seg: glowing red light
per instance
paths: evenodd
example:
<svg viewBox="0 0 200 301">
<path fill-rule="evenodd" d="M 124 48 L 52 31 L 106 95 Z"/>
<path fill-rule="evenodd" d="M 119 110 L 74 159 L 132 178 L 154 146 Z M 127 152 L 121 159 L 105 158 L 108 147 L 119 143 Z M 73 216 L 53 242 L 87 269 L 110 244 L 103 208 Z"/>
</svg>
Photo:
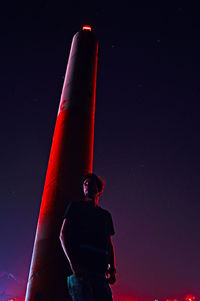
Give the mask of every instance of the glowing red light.
<svg viewBox="0 0 200 301">
<path fill-rule="evenodd" d="M 82 30 L 86 30 L 91 31 L 91 27 L 89 26 L 83 26 Z"/>
<path fill-rule="evenodd" d="M 195 296 L 188 296 L 187 295 L 186 300 L 190 301 L 195 300 Z"/>
</svg>

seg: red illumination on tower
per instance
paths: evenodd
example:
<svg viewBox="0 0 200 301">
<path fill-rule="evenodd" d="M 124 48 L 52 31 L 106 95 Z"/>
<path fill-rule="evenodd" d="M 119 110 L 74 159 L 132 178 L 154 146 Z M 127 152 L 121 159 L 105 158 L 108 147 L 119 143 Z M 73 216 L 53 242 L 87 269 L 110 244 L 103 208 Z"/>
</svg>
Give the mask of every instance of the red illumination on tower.
<svg viewBox="0 0 200 301">
<path fill-rule="evenodd" d="M 94 121 L 97 65 L 97 58 L 98 44 L 91 28 L 86 28 L 76 34 L 73 39 L 66 72 L 58 113 L 52 144 L 40 211 L 35 240 L 25 301 L 33 301 L 37 300 L 48 301 L 64 301 L 71 300 L 67 294 L 66 285 L 66 259 L 59 240 L 59 235 L 61 227 L 63 215 L 68 202 L 74 200 L 80 200 L 82 196 L 81 178 L 85 174 L 92 172 L 93 164 Z"/>
<path fill-rule="evenodd" d="M 91 31 L 91 27 L 87 25 L 85 26 L 84 27 L 83 25 L 82 30 L 86 30 Z"/>
</svg>

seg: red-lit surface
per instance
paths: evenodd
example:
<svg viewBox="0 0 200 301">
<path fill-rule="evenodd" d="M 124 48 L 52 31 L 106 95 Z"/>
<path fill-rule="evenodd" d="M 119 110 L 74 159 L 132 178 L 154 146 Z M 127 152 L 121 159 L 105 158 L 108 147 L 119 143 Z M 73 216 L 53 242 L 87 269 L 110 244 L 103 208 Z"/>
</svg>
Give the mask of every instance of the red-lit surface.
<svg viewBox="0 0 200 301">
<path fill-rule="evenodd" d="M 114 300 L 117 301 L 138 301 L 141 300 L 136 297 L 129 296 L 123 295 L 114 295 Z M 183 297 L 178 299 L 177 298 L 165 299 L 165 301 L 170 300 L 176 301 L 193 300 L 197 300 L 199 301 L 200 299 L 200 297 L 194 296 L 185 296 L 187 297 Z M 6 300 L 8 301 L 25 301 L 25 299 L 24 298 L 20 298 L 14 297 L 15 298 L 10 298 Z M 156 299 L 156 298 L 151 301 L 164 301 L 164 299 Z"/>
<path fill-rule="evenodd" d="M 43 194 L 35 241 L 26 296 L 26 301 L 34 301 L 36 297 L 44 301 L 65 301 L 70 300 L 66 290 L 65 257 L 59 239 L 59 234 L 61 227 L 62 219 L 67 203 L 72 200 L 80 200 L 82 193 L 81 181 L 82 175 L 92 171 L 93 159 L 94 125 L 97 62 L 97 43 L 93 34 L 88 31 L 82 31 L 74 36 L 61 97 L 48 166 Z"/>
<path fill-rule="evenodd" d="M 6 300 L 8 301 L 24 301 L 24 299 L 16 298 L 12 298 L 10 299 Z"/>
<path fill-rule="evenodd" d="M 86 30 L 91 31 L 91 27 L 89 26 L 83 26 L 82 30 Z"/>
</svg>

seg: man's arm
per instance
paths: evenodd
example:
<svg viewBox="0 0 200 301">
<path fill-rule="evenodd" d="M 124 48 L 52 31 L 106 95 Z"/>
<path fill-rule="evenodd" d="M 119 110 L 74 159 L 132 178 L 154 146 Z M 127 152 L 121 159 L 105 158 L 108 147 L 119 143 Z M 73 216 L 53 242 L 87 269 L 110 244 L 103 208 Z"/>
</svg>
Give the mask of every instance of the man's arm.
<svg viewBox="0 0 200 301">
<path fill-rule="evenodd" d="M 80 265 L 76 254 L 76 250 L 74 250 L 72 241 L 72 237 L 73 233 L 71 232 L 69 220 L 66 218 L 65 218 L 62 225 L 60 233 L 60 239 L 63 250 L 65 254 L 68 259 L 69 263 L 73 273 L 74 274 L 78 277 L 79 277 L 83 276 L 87 274 L 87 271 L 81 266 Z"/>
<path fill-rule="evenodd" d="M 70 264 L 71 270 L 72 268 L 73 273 L 75 273 L 76 267 L 77 266 L 76 259 L 73 253 L 74 253 L 72 247 L 70 243 L 70 229 L 69 220 L 65 218 L 62 225 L 60 233 L 60 239 L 63 250 L 66 256 L 67 257 Z"/>
<path fill-rule="evenodd" d="M 108 269 L 106 274 L 108 283 L 110 284 L 114 284 L 116 281 L 116 271 L 115 258 L 114 247 L 113 245 L 111 235 L 110 238 L 110 255 Z"/>
</svg>

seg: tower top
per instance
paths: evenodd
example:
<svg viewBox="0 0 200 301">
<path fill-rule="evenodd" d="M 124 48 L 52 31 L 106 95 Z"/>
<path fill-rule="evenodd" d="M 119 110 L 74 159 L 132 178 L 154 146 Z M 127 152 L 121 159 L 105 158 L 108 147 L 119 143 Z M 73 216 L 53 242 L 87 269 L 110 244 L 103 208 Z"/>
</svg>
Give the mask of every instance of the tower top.
<svg viewBox="0 0 200 301">
<path fill-rule="evenodd" d="M 91 27 L 88 25 L 86 25 L 82 27 L 82 31 L 83 30 L 91 31 Z"/>
</svg>

